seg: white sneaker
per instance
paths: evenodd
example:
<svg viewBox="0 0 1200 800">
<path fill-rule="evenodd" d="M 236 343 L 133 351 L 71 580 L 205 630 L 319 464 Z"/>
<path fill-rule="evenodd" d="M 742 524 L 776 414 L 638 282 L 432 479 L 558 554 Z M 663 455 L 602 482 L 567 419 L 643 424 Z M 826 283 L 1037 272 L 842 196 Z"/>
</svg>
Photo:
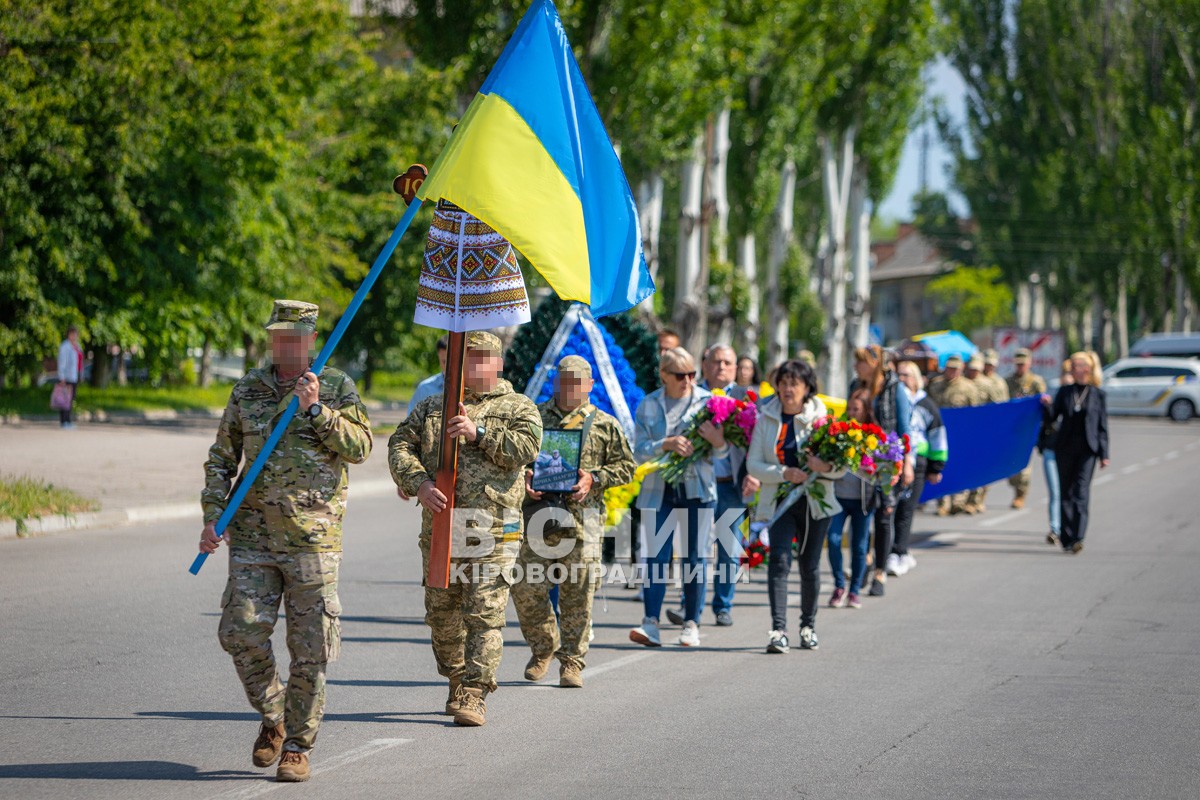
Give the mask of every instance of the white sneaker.
<svg viewBox="0 0 1200 800">
<path fill-rule="evenodd" d="M 629 633 L 629 637 L 631 641 L 650 647 L 661 647 L 661 640 L 657 620 L 649 617 L 645 617 L 642 622 L 641 626 L 631 629 Z"/>
<path fill-rule="evenodd" d="M 909 571 L 916 566 L 916 559 L 911 554 L 907 553 L 900 558 L 905 572 Z"/>
<path fill-rule="evenodd" d="M 766 652 L 772 654 L 781 654 L 789 652 L 789 643 L 786 635 L 783 631 L 775 630 L 770 631 L 770 637 Z"/>
<path fill-rule="evenodd" d="M 889 553 L 886 560 L 886 570 L 888 575 L 895 576 L 899 576 L 904 574 L 901 556 L 895 553 Z"/>
<path fill-rule="evenodd" d="M 698 630 L 698 626 L 696 622 L 688 620 L 684 622 L 679 638 L 678 642 L 681 646 L 688 647 L 696 647 L 700 645 L 700 638 Z"/>
</svg>

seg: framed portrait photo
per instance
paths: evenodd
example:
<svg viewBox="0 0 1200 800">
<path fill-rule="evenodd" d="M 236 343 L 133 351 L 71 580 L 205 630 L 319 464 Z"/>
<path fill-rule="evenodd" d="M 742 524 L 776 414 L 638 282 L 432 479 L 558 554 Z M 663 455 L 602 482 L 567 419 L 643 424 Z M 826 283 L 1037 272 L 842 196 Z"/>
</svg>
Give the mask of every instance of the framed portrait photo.
<svg viewBox="0 0 1200 800">
<path fill-rule="evenodd" d="M 540 492 L 569 493 L 578 480 L 583 433 L 581 429 L 571 430 L 553 428 L 544 430 L 541 449 L 534 463 L 531 484 L 532 490 Z"/>
</svg>

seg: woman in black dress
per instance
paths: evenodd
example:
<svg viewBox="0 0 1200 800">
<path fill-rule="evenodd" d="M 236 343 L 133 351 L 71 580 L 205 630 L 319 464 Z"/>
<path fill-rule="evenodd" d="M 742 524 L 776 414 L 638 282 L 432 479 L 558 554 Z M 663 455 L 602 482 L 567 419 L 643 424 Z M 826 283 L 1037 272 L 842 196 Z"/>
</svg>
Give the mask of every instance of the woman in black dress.
<svg viewBox="0 0 1200 800">
<path fill-rule="evenodd" d="M 1073 384 L 1060 387 L 1050 406 L 1049 421 L 1058 425 L 1055 453 L 1061 490 L 1061 544 L 1065 552 L 1078 553 L 1082 550 L 1087 527 L 1090 487 L 1097 461 L 1102 469 L 1109 465 L 1109 437 L 1105 395 L 1100 385 L 1102 378 L 1098 359 L 1093 352 L 1075 352 L 1070 359 Z M 1043 401 L 1050 403 L 1047 395 Z"/>
</svg>

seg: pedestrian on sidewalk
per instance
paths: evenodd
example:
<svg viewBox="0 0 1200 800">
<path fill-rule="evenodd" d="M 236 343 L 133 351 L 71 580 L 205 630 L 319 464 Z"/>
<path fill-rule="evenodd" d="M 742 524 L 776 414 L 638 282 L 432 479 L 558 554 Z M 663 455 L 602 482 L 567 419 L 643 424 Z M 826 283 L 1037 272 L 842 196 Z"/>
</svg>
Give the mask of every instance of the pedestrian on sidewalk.
<svg viewBox="0 0 1200 800">
<path fill-rule="evenodd" d="M 523 636 L 533 652 L 524 672 L 526 680 L 539 681 L 546 675 L 552 658 L 560 660 L 559 686 L 566 688 L 582 688 L 594 593 L 600 579 L 600 550 L 605 512 L 604 490 L 631 482 L 635 467 L 631 447 L 618 421 L 592 404 L 589 397 L 594 385 L 591 364 L 579 355 L 570 355 L 559 360 L 553 397 L 538 406 L 545 440 L 548 431 L 581 431 L 577 481 L 569 492 L 538 492 L 532 487 L 533 471 L 525 472 L 525 535 L 517 561 L 520 568 L 511 592 Z M 558 618 L 549 595 L 552 583 L 559 588 Z"/>
<path fill-rule="evenodd" d="M 1061 489 L 1061 528 L 1060 541 L 1064 551 L 1076 554 L 1082 551 L 1087 528 L 1091 481 L 1097 464 L 1102 470 L 1110 464 L 1106 397 L 1101 387 L 1102 375 L 1099 360 L 1094 353 L 1079 351 L 1070 356 L 1073 384 L 1060 387 L 1052 402 L 1048 396 L 1043 396 L 1043 402 L 1050 404 L 1050 422 L 1060 425 L 1054 450 Z"/>
<path fill-rule="evenodd" d="M 785 491 L 808 482 L 810 475 L 816 475 L 828 498 L 833 496 L 833 482 L 846 473 L 805 453 L 805 446 L 818 421 L 828 416 L 827 408 L 818 397 L 819 388 L 814 369 L 801 360 L 788 360 L 772 373 L 776 393 L 762 401 L 747 455 L 747 467 L 750 474 L 761 481 L 760 498 L 755 510 L 755 521 L 769 522 L 768 592 L 772 621 L 767 653 L 785 653 L 789 651 L 786 618 L 788 599 L 788 580 L 792 563 L 792 543 L 797 541 L 801 594 L 799 642 L 802 649 L 815 650 L 819 647 L 815 624 L 820 588 L 820 558 L 830 524 L 830 517 L 821 515 L 805 494 L 781 514 L 776 514 L 782 487 Z"/>
<path fill-rule="evenodd" d="M 221 601 L 220 644 L 231 655 L 251 705 L 263 718 L 251 753 L 254 766 L 267 767 L 279 761 L 276 779 L 282 782 L 306 781 L 310 775 L 309 759 L 324 711 L 327 664 L 337 659 L 340 649 L 338 580 L 342 551 L 342 522 L 347 503 L 348 465 L 365 462 L 373 446 L 367 413 L 350 377 L 328 366 L 318 376 L 310 370 L 319 308 L 312 303 L 276 299 L 268 324 L 272 364 L 250 370 L 233 388 L 205 466 L 206 486 L 201 496 L 205 524 L 198 547 L 202 553 L 215 553 L 223 539 L 230 544 L 229 575 Z M 268 432 L 294 393 L 300 408 L 271 454 L 270 467 L 259 475 L 220 539 L 214 526 L 223 512 L 240 465 L 247 469 L 258 456 Z M 280 679 L 271 641 L 282 600 L 286 613 L 290 670 L 286 688 Z"/>
<path fill-rule="evenodd" d="M 65 408 L 59 408 L 60 420 L 60 428 L 69 429 L 74 428 L 73 409 L 78 384 L 81 380 L 83 372 L 84 355 L 79 343 L 79 335 L 77 327 L 73 325 L 67 328 L 65 339 L 60 345 L 57 360 L 57 386 L 67 394 Z"/>
</svg>

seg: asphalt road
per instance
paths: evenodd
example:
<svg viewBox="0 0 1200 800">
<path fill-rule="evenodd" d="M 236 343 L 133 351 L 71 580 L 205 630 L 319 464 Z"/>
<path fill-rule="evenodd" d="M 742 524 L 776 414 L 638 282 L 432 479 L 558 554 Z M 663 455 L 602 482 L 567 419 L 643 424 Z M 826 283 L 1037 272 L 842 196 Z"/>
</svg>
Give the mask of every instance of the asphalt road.
<svg viewBox="0 0 1200 800">
<path fill-rule="evenodd" d="M 214 558 L 198 578 L 186 574 L 198 538 L 199 521 L 0 541 L 0 798 L 462 797 L 618 796 L 954 798 L 1195 797 L 1200 776 L 1200 535 L 1200 425 L 1118 419 L 1114 424 L 1113 466 L 1096 482 L 1086 551 L 1071 557 L 1046 546 L 1040 475 L 1028 510 L 1012 513 L 1006 485 L 993 487 L 989 513 L 974 518 L 918 516 L 918 567 L 860 610 L 820 610 L 820 651 L 764 654 L 769 623 L 762 571 L 738 591 L 734 628 L 702 627 L 702 648 L 646 650 L 627 641 L 627 628 L 641 619 L 631 591 L 613 587 L 597 600 L 596 633 L 582 692 L 522 681 L 526 651 L 511 611 L 499 692 L 489 698 L 487 727 L 459 730 L 439 713 L 446 691 L 434 668 L 422 615 L 415 509 L 386 496 L 350 500 L 341 593 L 345 609 L 343 658 L 331 667 L 328 708 L 308 785 L 278 785 L 249 762 L 257 725 L 215 632 L 225 564 Z"/>
</svg>

